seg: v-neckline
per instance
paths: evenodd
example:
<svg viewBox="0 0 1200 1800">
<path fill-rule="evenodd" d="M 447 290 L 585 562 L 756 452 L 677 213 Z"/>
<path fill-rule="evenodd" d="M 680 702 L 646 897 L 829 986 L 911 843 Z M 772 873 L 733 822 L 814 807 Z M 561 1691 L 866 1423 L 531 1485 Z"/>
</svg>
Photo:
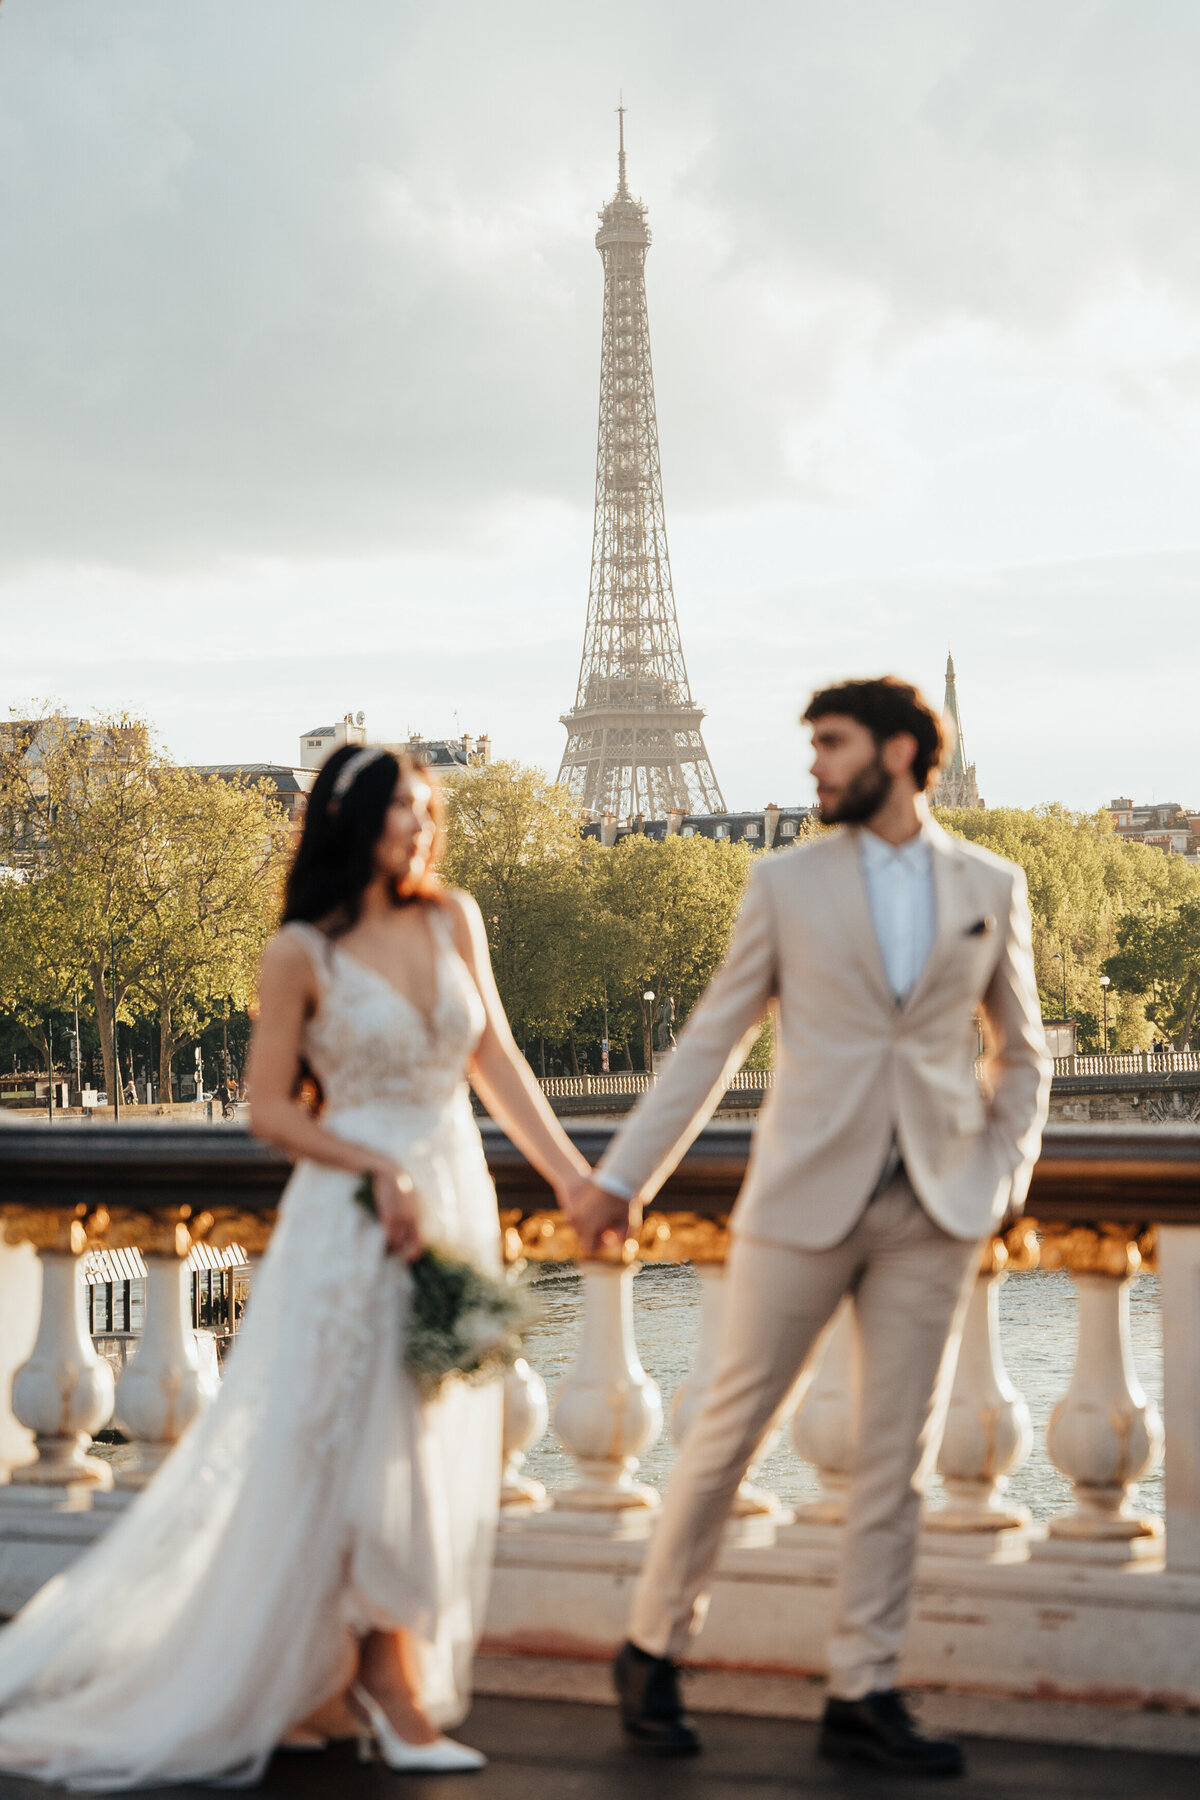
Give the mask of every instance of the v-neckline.
<svg viewBox="0 0 1200 1800">
<path fill-rule="evenodd" d="M 428 1013 L 379 970 L 356 956 L 335 939 L 331 941 L 333 949 L 357 969 L 383 985 L 391 995 L 402 1003 L 422 1025 L 427 1037 L 432 1038 L 443 995 L 442 966 L 443 958 L 432 916 L 425 915 L 425 926 L 433 956 L 435 984 L 432 1005 Z"/>
</svg>

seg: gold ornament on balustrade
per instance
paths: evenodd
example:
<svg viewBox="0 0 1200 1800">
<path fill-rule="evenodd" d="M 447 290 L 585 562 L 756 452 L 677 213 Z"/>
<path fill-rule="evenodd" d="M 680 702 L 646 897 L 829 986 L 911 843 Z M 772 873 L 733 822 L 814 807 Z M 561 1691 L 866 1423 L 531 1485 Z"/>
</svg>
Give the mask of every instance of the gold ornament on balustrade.
<svg viewBox="0 0 1200 1800">
<path fill-rule="evenodd" d="M 691 1261 L 708 1264 L 725 1262 L 729 1240 L 727 1219 L 684 1212 L 653 1212 L 647 1213 L 619 1251 L 597 1257 L 597 1261 L 618 1263 Z M 580 1260 L 579 1240 L 574 1227 L 564 1213 L 552 1209 L 525 1215 L 514 1208 L 500 1213 L 505 1259 L 510 1265 L 519 1262 L 564 1262 Z"/>
<path fill-rule="evenodd" d="M 1043 1224 L 1038 1226 L 1040 1241 L 1040 1267 L 1044 1270 L 1066 1270 L 1074 1274 L 1099 1275 L 1119 1280 L 1156 1270 L 1157 1231 L 1152 1225 L 1136 1228 L 1124 1224 L 1103 1221 L 1093 1225 Z"/>
<path fill-rule="evenodd" d="M 56 1252 L 79 1256 L 90 1250 L 136 1248 L 146 1255 L 186 1259 L 196 1243 L 205 1242 L 219 1249 L 236 1243 L 252 1255 L 266 1249 L 274 1222 L 274 1212 L 250 1212 L 234 1208 L 201 1209 L 186 1205 L 153 1209 L 130 1207 L 92 1207 L 81 1203 L 72 1208 L 0 1203 L 0 1227 L 8 1244 L 30 1243 L 40 1252 Z"/>
<path fill-rule="evenodd" d="M 38 1252 L 67 1254 L 78 1256 L 103 1244 L 102 1233 L 109 1223 L 106 1209 L 89 1208 L 83 1202 L 73 1207 L 41 1207 L 5 1202 L 0 1208 L 4 1240 L 8 1245 L 31 1244 Z"/>
<path fill-rule="evenodd" d="M 78 1255 L 94 1249 L 138 1248 L 143 1254 L 185 1258 L 199 1241 L 218 1249 L 238 1245 L 250 1256 L 264 1252 L 275 1224 L 275 1213 L 220 1205 L 199 1209 L 186 1204 L 167 1208 L 35 1206 L 0 1202 L 0 1224 L 6 1244 L 30 1243 L 39 1251 Z M 1078 1274 L 1098 1274 L 1118 1279 L 1156 1270 L 1156 1227 L 1100 1222 L 1094 1225 L 1069 1225 L 1024 1218 L 1006 1232 L 984 1241 L 979 1267 L 981 1275 L 1062 1269 Z M 727 1259 L 730 1237 L 727 1215 L 649 1211 L 619 1251 L 598 1258 L 609 1263 L 680 1262 L 719 1266 Z M 517 1208 L 500 1213 L 504 1261 L 558 1263 L 581 1260 L 578 1236 L 566 1215 L 556 1209 L 524 1214 Z"/>
</svg>

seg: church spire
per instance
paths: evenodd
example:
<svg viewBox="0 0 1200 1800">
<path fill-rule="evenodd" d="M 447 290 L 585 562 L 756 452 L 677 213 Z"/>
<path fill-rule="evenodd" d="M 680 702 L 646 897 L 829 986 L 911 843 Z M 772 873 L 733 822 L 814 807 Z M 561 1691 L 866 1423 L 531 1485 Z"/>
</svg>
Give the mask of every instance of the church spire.
<svg viewBox="0 0 1200 1800">
<path fill-rule="evenodd" d="M 960 778 L 964 775 L 966 764 L 963 737 L 956 690 L 956 678 L 952 654 L 948 651 L 945 675 L 945 691 L 943 715 L 952 728 L 953 741 L 953 751 L 945 767 L 945 774 Z"/>
<path fill-rule="evenodd" d="M 955 670 L 952 655 L 948 650 L 945 674 L 945 690 L 943 715 L 952 744 L 951 751 L 942 770 L 933 798 L 933 805 L 940 807 L 962 809 L 979 809 L 984 805 L 978 794 L 975 766 L 967 761 L 958 702 Z"/>
</svg>

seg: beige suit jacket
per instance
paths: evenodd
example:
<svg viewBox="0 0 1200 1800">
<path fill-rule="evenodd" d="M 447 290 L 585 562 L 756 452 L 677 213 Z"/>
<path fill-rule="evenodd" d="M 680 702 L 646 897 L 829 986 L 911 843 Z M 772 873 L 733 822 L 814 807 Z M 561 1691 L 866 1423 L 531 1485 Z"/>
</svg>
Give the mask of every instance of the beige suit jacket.
<svg viewBox="0 0 1200 1800">
<path fill-rule="evenodd" d="M 884 977 L 855 830 L 840 830 L 756 861 L 725 962 L 690 1017 L 663 1077 L 615 1138 L 599 1167 L 645 1199 L 653 1196 L 711 1113 L 772 1002 L 777 1004 L 775 1085 L 759 1118 L 746 1178 L 732 1221 L 738 1234 L 820 1250 L 846 1237 L 873 1194 L 895 1134 L 911 1183 L 929 1215 L 953 1237 L 978 1239 L 1024 1201 L 1047 1110 L 1050 1074 L 1034 974 L 1025 876 L 1017 866 L 969 842 L 951 837 L 930 821 L 937 932 L 924 969 L 905 1002 L 897 1004 Z M 978 1012 L 984 1014 L 990 1043 L 986 1093 L 975 1068 Z"/>
</svg>

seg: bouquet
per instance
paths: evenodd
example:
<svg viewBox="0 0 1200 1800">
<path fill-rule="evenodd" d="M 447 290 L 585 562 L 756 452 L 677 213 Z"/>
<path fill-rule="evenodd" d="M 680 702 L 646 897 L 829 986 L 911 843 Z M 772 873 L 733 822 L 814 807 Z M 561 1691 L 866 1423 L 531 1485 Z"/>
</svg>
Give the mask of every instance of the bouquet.
<svg viewBox="0 0 1200 1800">
<path fill-rule="evenodd" d="M 504 1376 L 522 1353 L 523 1337 L 536 1315 L 528 1290 L 510 1276 L 498 1277 L 487 1274 L 467 1260 L 443 1248 L 428 1245 L 410 1266 L 413 1289 L 403 1356 L 404 1365 L 425 1399 L 435 1398 L 448 1378 L 477 1383 Z M 373 1178 L 367 1173 L 355 1190 L 354 1199 L 377 1217 Z"/>
</svg>

